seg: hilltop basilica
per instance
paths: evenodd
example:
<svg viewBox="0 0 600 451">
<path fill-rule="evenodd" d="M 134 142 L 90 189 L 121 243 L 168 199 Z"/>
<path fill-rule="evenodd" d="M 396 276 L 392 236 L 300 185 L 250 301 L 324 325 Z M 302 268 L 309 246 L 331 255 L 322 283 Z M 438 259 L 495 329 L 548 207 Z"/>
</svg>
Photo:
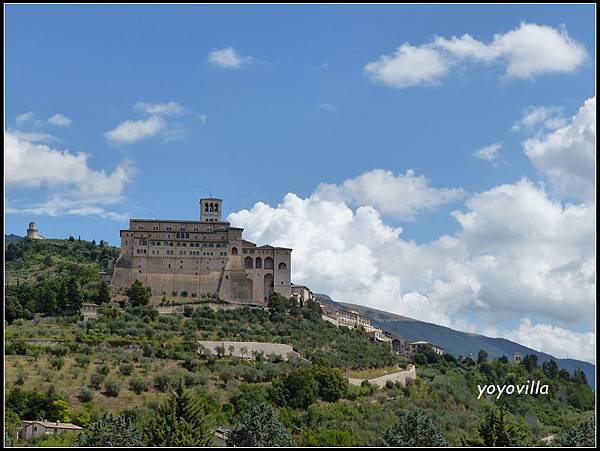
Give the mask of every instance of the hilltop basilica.
<svg viewBox="0 0 600 451">
<path fill-rule="evenodd" d="M 227 222 L 221 220 L 222 200 L 215 198 L 200 199 L 200 221 L 145 219 L 130 219 L 128 229 L 120 230 L 121 250 L 120 256 L 110 263 L 104 277 L 110 282 L 111 290 L 115 294 L 128 287 L 136 280 L 151 288 L 153 295 L 180 295 L 184 293 L 192 297 L 200 297 L 210 294 L 216 294 L 224 300 L 265 305 L 270 292 L 278 292 L 287 298 L 291 297 L 291 255 L 292 249 L 267 245 L 259 246 L 242 238 L 243 229 L 234 227 Z"/>
</svg>

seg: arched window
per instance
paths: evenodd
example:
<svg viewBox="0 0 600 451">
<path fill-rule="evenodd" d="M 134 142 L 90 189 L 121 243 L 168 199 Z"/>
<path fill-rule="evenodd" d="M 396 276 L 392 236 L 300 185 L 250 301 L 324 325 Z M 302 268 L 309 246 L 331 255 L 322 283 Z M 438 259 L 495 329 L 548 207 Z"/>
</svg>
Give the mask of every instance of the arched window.
<svg viewBox="0 0 600 451">
<path fill-rule="evenodd" d="M 274 263 L 272 258 L 271 257 L 267 257 L 264 261 L 264 269 L 273 269 L 274 267 Z"/>
<path fill-rule="evenodd" d="M 233 256 L 237 256 L 238 255 L 238 251 L 236 247 L 232 247 L 231 251 L 231 255 Z"/>
<path fill-rule="evenodd" d="M 212 212 L 214 211 L 214 204 L 212 203 L 210 203 L 209 211 Z"/>
<path fill-rule="evenodd" d="M 278 268 L 280 270 L 287 270 L 287 266 L 284 262 L 280 262 L 282 263 L 279 263 Z"/>
<path fill-rule="evenodd" d="M 262 259 L 259 257 L 256 258 L 255 268 L 258 269 L 262 269 Z"/>
<path fill-rule="evenodd" d="M 250 257 L 246 257 L 244 260 L 244 265 L 245 269 L 253 269 L 253 259 Z"/>
<path fill-rule="evenodd" d="M 218 203 L 215 203 L 215 212 L 218 212 Z"/>
</svg>

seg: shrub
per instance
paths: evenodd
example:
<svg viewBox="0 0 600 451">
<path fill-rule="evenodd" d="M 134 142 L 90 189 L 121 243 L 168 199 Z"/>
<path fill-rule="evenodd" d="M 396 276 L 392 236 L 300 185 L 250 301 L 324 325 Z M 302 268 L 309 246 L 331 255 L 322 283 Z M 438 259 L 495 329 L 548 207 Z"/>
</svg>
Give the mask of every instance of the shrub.
<svg viewBox="0 0 600 451">
<path fill-rule="evenodd" d="M 66 355 L 69 351 L 68 347 L 60 345 L 52 348 L 51 348 L 50 352 L 52 355 L 61 357 Z"/>
<path fill-rule="evenodd" d="M 129 380 L 130 388 L 138 395 L 145 391 L 148 391 L 149 387 L 149 383 L 145 380 L 138 377 L 134 377 Z"/>
<path fill-rule="evenodd" d="M 89 356 L 84 354 L 79 354 L 75 356 L 75 360 L 76 364 L 83 368 L 87 367 L 90 364 L 91 360 Z"/>
<path fill-rule="evenodd" d="M 89 386 L 95 389 L 100 389 L 102 384 L 104 381 L 106 376 L 100 373 L 93 373 L 91 377 Z"/>
<path fill-rule="evenodd" d="M 169 377 L 166 375 L 159 374 L 154 377 L 154 381 L 153 384 L 156 389 L 162 392 L 166 391 L 169 386 Z"/>
<path fill-rule="evenodd" d="M 106 396 L 113 397 L 117 397 L 121 389 L 121 384 L 118 382 L 114 380 L 109 380 L 105 382 L 104 387 L 104 392 Z"/>
<path fill-rule="evenodd" d="M 85 387 L 80 390 L 78 398 L 83 402 L 87 402 L 92 400 L 94 397 L 94 391 L 86 387 Z"/>
<path fill-rule="evenodd" d="M 59 370 L 63 367 L 65 362 L 63 358 L 61 357 L 51 357 L 49 360 L 50 366 L 54 369 Z"/>
<path fill-rule="evenodd" d="M 109 374 L 110 370 L 109 366 L 105 364 L 95 370 L 98 371 L 96 372 L 105 376 Z"/>
<path fill-rule="evenodd" d="M 124 363 L 119 366 L 119 371 L 122 375 L 127 376 L 131 375 L 131 374 L 133 371 L 133 364 L 129 363 Z"/>
<path fill-rule="evenodd" d="M 184 382 L 187 387 L 202 385 L 206 385 L 208 381 L 208 375 L 205 373 L 198 372 L 196 373 L 189 373 L 185 374 L 184 378 Z"/>
</svg>

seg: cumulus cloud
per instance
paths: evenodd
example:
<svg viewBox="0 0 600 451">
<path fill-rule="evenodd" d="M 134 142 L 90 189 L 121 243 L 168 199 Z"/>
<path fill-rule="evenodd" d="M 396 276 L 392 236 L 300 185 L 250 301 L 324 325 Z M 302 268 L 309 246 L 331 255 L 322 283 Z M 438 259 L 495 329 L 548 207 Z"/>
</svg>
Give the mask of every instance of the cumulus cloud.
<svg viewBox="0 0 600 451">
<path fill-rule="evenodd" d="M 245 228 L 245 235 L 259 244 L 267 243 L 293 248 L 292 276 L 295 282 L 309 284 L 314 291 L 327 293 L 337 300 L 361 304 L 452 327 L 466 327 L 475 333 L 490 327 L 499 327 L 500 335 L 507 337 L 513 326 L 500 327 L 505 320 L 509 324 L 515 318 L 530 318 L 538 324 L 550 324 L 566 329 L 574 323 L 592 327 L 595 298 L 595 207 L 588 205 L 563 205 L 549 198 L 543 187 L 524 179 L 516 183 L 503 185 L 469 197 L 465 210 L 452 213 L 461 228 L 458 232 L 421 244 L 402 238 L 402 229 L 386 224 L 379 209 L 378 199 L 353 209 L 344 196 L 323 196 L 322 186 L 305 199 L 289 192 L 276 207 L 259 202 L 250 209 L 232 213 L 228 219 L 233 225 Z M 542 342 L 536 345 L 541 351 L 558 352 Z M 581 346 L 581 341 L 567 338 L 571 346 Z M 393 202 L 400 205 L 407 197 L 399 197 Z M 591 355 L 588 347 L 581 355 Z"/>
<path fill-rule="evenodd" d="M 126 160 L 119 164 L 110 174 L 102 170 L 95 170 L 89 167 L 88 160 L 89 156 L 85 153 L 72 153 L 67 150 L 60 150 L 38 142 L 27 140 L 24 136 L 6 131 L 4 138 L 6 177 L 7 188 L 23 189 L 44 187 L 50 190 L 51 194 L 49 200 L 34 206 L 22 207 L 8 206 L 7 212 L 26 212 L 55 215 L 68 213 L 70 210 L 81 213 L 85 211 L 90 212 L 103 210 L 107 215 L 109 213 L 99 205 L 110 205 L 122 200 L 122 192 L 135 173 L 135 167 L 132 161 Z"/>
<path fill-rule="evenodd" d="M 592 332 L 576 332 L 560 327 L 549 324 L 533 324 L 529 318 L 525 318 L 521 322 L 518 328 L 506 333 L 505 337 L 524 345 L 537 350 L 542 349 L 551 355 L 572 358 L 591 362 L 595 364 L 595 334 Z"/>
<path fill-rule="evenodd" d="M 502 145 L 498 143 L 492 144 L 479 149 L 474 152 L 473 155 L 475 158 L 480 159 L 494 164 L 498 164 L 497 163 L 500 157 L 500 152 Z"/>
<path fill-rule="evenodd" d="M 441 77 L 447 73 L 451 63 L 438 51 L 428 46 L 416 47 L 404 42 L 393 55 L 382 55 L 377 61 L 369 63 L 364 67 L 364 71 L 372 81 L 396 88 L 404 88 L 412 86 L 428 86 L 437 85 Z"/>
<path fill-rule="evenodd" d="M 147 138 L 155 136 L 167 127 L 166 123 L 160 116 L 152 116 L 146 119 L 136 120 L 128 120 L 122 123 L 114 129 L 105 133 L 105 136 L 109 142 L 116 144 L 131 144 Z"/>
<path fill-rule="evenodd" d="M 464 198 L 466 194 L 461 188 L 437 188 L 430 186 L 430 180 L 424 176 L 416 176 L 413 170 L 407 170 L 405 174 L 396 175 L 389 170 L 376 169 L 362 174 L 355 178 L 344 181 L 341 185 L 329 184 L 321 184 L 315 193 L 316 199 L 333 199 L 345 201 L 351 205 L 369 205 L 374 207 L 383 214 L 407 221 L 414 220 L 415 216 L 421 211 L 434 209 L 444 204 Z"/>
<path fill-rule="evenodd" d="M 217 49 L 210 52 L 208 59 L 208 61 L 211 65 L 229 69 L 238 69 L 243 65 L 251 62 L 253 58 L 249 56 L 242 56 L 236 52 L 236 50 L 232 47 L 226 47 L 228 48 Z"/>
<path fill-rule="evenodd" d="M 48 118 L 47 121 L 52 125 L 60 127 L 66 127 L 70 126 L 72 122 L 71 119 L 64 115 L 60 113 L 56 113 Z"/>
<path fill-rule="evenodd" d="M 564 126 L 529 139 L 523 143 L 525 153 L 537 169 L 547 176 L 560 196 L 581 198 L 591 202 L 595 202 L 595 164 L 596 158 L 595 97 L 587 100 L 574 117 Z"/>
<path fill-rule="evenodd" d="M 504 34 L 496 34 L 491 42 L 487 44 L 474 38 L 468 34 L 453 38 L 435 37 L 431 42 L 418 46 L 404 43 L 391 55 L 382 55 L 377 61 L 368 63 L 363 70 L 372 80 L 394 88 L 402 88 L 417 86 L 437 85 L 442 77 L 448 73 L 451 67 L 468 62 L 488 64 L 494 63 L 506 66 L 505 74 L 508 78 L 529 79 L 541 74 L 557 72 L 575 72 L 587 57 L 587 52 L 584 46 L 569 37 L 565 27 L 557 29 L 530 23 L 521 23 L 519 27 Z"/>
</svg>

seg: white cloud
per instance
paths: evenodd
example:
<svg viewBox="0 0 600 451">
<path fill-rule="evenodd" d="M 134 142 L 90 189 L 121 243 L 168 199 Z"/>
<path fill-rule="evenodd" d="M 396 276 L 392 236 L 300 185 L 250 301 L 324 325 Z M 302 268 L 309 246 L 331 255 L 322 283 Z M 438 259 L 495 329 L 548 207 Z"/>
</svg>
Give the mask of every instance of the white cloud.
<svg viewBox="0 0 600 451">
<path fill-rule="evenodd" d="M 160 132 L 168 128 L 166 123 L 160 116 L 150 116 L 149 118 L 140 120 L 128 120 L 122 123 L 114 129 L 105 133 L 105 137 L 112 143 L 119 144 L 131 144 L 147 138 L 155 136 Z"/>
<path fill-rule="evenodd" d="M 527 140 L 523 143 L 526 154 L 536 168 L 548 176 L 559 195 L 566 197 L 578 197 L 595 203 L 595 166 L 596 158 L 595 97 L 587 100 L 567 125 Z"/>
<path fill-rule="evenodd" d="M 416 47 L 404 42 L 393 55 L 382 55 L 377 61 L 369 63 L 364 67 L 364 71 L 372 81 L 396 88 L 404 88 L 412 86 L 429 86 L 438 84 L 441 77 L 448 72 L 450 63 L 441 53 L 427 46 Z"/>
<path fill-rule="evenodd" d="M 413 170 L 407 170 L 405 174 L 396 176 L 392 171 L 377 169 L 362 174 L 355 178 L 344 181 L 341 185 L 327 184 L 321 184 L 315 193 L 315 197 L 319 199 L 327 199 L 342 200 L 352 205 L 371 205 L 384 214 L 403 220 L 413 220 L 418 213 L 425 210 L 430 210 L 447 203 L 461 199 L 465 196 L 464 190 L 455 188 L 435 188 L 430 186 L 430 180 L 423 176 L 416 176 Z"/>
<path fill-rule="evenodd" d="M 505 334 L 507 338 L 537 350 L 541 349 L 550 354 L 560 358 L 569 358 L 578 359 L 595 363 L 595 347 L 596 349 L 595 334 L 592 332 L 576 332 L 549 324 L 533 324 L 529 318 L 524 318 L 518 328 Z"/>
<path fill-rule="evenodd" d="M 31 111 L 21 114 L 16 117 L 16 121 L 17 125 L 23 125 L 29 123 L 34 123 L 39 122 L 36 118 L 34 113 Z"/>
<path fill-rule="evenodd" d="M 253 58 L 249 56 L 242 56 L 237 53 L 233 47 L 226 48 L 218 49 L 211 51 L 208 58 L 208 62 L 212 65 L 225 68 L 232 69 L 238 69 L 244 64 L 250 63 Z"/>
<path fill-rule="evenodd" d="M 64 115 L 60 113 L 56 113 L 48 118 L 47 121 L 51 124 L 55 126 L 62 127 L 66 127 L 70 126 L 72 122 L 71 119 Z"/>
<path fill-rule="evenodd" d="M 507 78 L 530 79 L 540 74 L 558 72 L 573 72 L 578 69 L 588 56 L 584 46 L 569 37 L 565 28 L 556 29 L 531 23 L 521 23 L 518 28 L 503 34 L 496 34 L 491 43 L 486 44 L 466 34 L 461 37 L 444 38 L 436 36 L 431 42 L 418 46 L 407 43 L 402 44 L 393 55 L 383 55 L 376 61 L 367 64 L 364 69 L 371 79 L 391 87 L 400 88 L 439 84 L 441 78 L 448 73 L 451 67 L 468 61 L 489 64 L 496 63 L 506 65 L 506 74 Z"/>
<path fill-rule="evenodd" d="M 84 211 L 100 211 L 99 205 L 107 205 L 116 203 L 122 200 L 122 192 L 135 173 L 135 168 L 133 162 L 126 160 L 121 163 L 110 173 L 100 170 L 91 169 L 88 164 L 88 155 L 84 153 L 73 154 L 67 150 L 59 150 L 44 144 L 28 140 L 11 132 L 7 132 L 4 137 L 6 180 L 7 188 L 15 189 L 48 188 L 51 192 L 49 200 L 34 206 L 20 207 L 8 206 L 7 211 L 55 215 L 62 214 L 80 214 Z M 105 209 L 104 214 L 110 214 Z"/>
<path fill-rule="evenodd" d="M 519 131 L 523 130 L 527 131 L 531 131 L 540 126 L 547 129 L 555 129 L 563 126 L 566 124 L 566 120 L 562 115 L 562 108 L 554 107 L 547 107 L 542 106 L 538 107 L 531 107 L 525 110 L 521 119 L 513 124 L 511 131 Z"/>
<path fill-rule="evenodd" d="M 164 115 L 168 116 L 173 115 L 180 115 L 184 113 L 185 109 L 182 105 L 176 102 L 157 103 L 139 102 L 135 104 L 134 109 L 141 111 L 147 114 L 156 115 Z"/>
<path fill-rule="evenodd" d="M 474 157 L 488 162 L 496 164 L 500 157 L 500 152 L 502 145 L 498 143 L 495 143 L 490 145 L 486 146 L 475 151 L 473 154 Z"/>
<path fill-rule="evenodd" d="M 308 284 L 314 291 L 327 293 L 337 300 L 362 304 L 419 319 L 455 327 L 468 327 L 477 333 L 496 326 L 501 336 L 509 337 L 513 327 L 501 325 L 517 318 L 530 318 L 537 324 L 550 324 L 566 330 L 574 323 L 593 329 L 595 298 L 595 205 L 563 205 L 550 199 L 542 188 L 525 179 L 516 183 L 499 186 L 468 198 L 466 211 L 453 213 L 460 226 L 459 232 L 422 244 L 401 238 L 402 229 L 386 225 L 378 208 L 373 206 L 380 198 L 353 210 L 341 196 L 322 196 L 322 186 L 305 199 L 289 192 L 275 208 L 260 202 L 250 209 L 231 214 L 228 219 L 233 225 L 245 228 L 245 235 L 254 242 L 292 247 L 292 274 L 294 282 Z M 582 341 L 575 335 L 565 338 L 570 346 L 582 346 Z M 401 205 L 408 197 L 389 196 L 392 204 Z M 537 347 L 542 351 L 553 352 L 557 349 L 541 342 Z M 587 347 L 581 355 L 589 356 L 592 351 Z"/>
</svg>

